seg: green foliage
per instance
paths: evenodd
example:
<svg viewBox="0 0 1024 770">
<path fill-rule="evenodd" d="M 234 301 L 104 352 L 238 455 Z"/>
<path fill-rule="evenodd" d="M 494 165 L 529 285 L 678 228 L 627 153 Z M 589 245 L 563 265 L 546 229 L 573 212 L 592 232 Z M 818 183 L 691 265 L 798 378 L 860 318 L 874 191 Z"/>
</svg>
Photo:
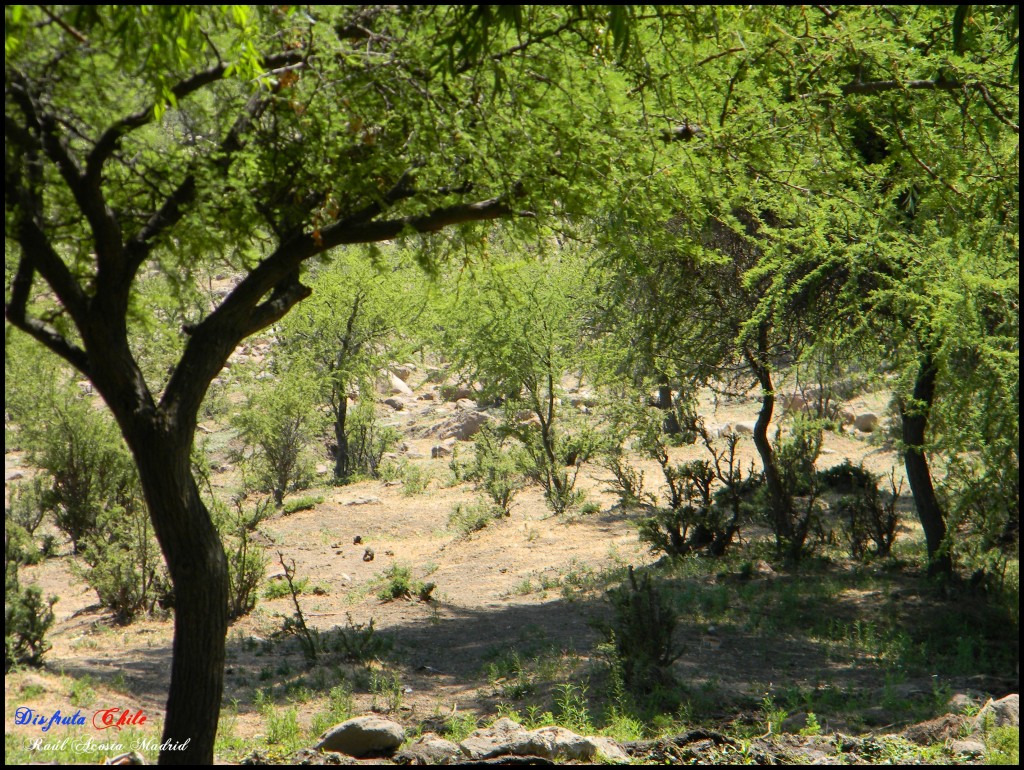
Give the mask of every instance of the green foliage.
<svg viewBox="0 0 1024 770">
<path fill-rule="evenodd" d="M 397 712 L 401 707 L 403 699 L 403 689 L 398 673 L 375 669 L 371 671 L 370 684 L 370 689 L 373 696 L 373 703 L 372 708 L 376 710 L 381 709 L 389 713 Z"/>
<path fill-rule="evenodd" d="M 561 405 L 561 379 L 569 372 L 580 368 L 586 337 L 586 309 L 594 291 L 581 255 L 567 247 L 544 255 L 528 252 L 524 258 L 514 260 L 507 256 L 489 267 L 472 286 L 465 286 L 445 316 L 444 344 L 457 360 L 466 381 L 479 380 L 484 383 L 484 398 L 505 403 L 507 433 L 518 439 L 525 449 L 527 475 L 543 487 L 547 504 L 560 515 L 581 501 L 574 487 L 580 468 L 597 449 L 596 437 L 588 426 L 567 420 Z M 520 418 L 523 413 L 530 415 L 528 421 Z"/>
<path fill-rule="evenodd" d="M 675 682 L 670 666 L 682 654 L 674 639 L 678 618 L 666 593 L 652 581 L 649 574 L 645 572 L 639 581 L 630 567 L 628 583 L 607 592 L 615 615 L 604 631 L 612 652 L 612 665 L 620 669 L 624 684 L 630 691 L 647 696 Z"/>
<path fill-rule="evenodd" d="M 423 581 L 413 580 L 411 570 L 407 567 L 396 563 L 388 567 L 383 574 L 384 583 L 378 594 L 378 598 L 384 602 L 392 601 L 398 599 L 407 599 L 415 595 L 419 601 L 430 601 L 432 592 L 435 587 L 434 583 L 424 583 Z"/>
<path fill-rule="evenodd" d="M 425 277 L 395 249 L 345 252 L 314 269 L 313 296 L 285 318 L 281 325 L 275 355 L 282 366 L 301 366 L 315 384 L 318 402 L 328 409 L 333 425 L 336 481 L 344 482 L 359 474 L 375 475 L 379 464 L 376 448 L 369 417 L 365 409 L 354 415 L 349 414 L 349 398 L 356 389 L 362 394 L 372 391 L 374 380 L 384 374 L 389 361 L 403 356 L 409 347 L 404 338 L 425 311 L 427 295 L 421 290 Z"/>
<path fill-rule="evenodd" d="M 497 518 L 505 515 L 503 511 L 484 501 L 471 504 L 467 503 L 459 503 L 455 505 L 449 516 L 448 526 L 463 536 L 467 536 L 472 533 L 485 528 Z"/>
<path fill-rule="evenodd" d="M 1019 727 L 1008 726 L 994 728 L 985 735 L 986 748 L 985 759 L 986 764 L 995 765 L 1019 765 Z"/>
<path fill-rule="evenodd" d="M 844 464 L 818 474 L 819 480 L 833 489 L 841 489 L 844 493 L 835 504 L 835 513 L 844 523 L 844 532 L 853 558 L 862 559 L 868 554 L 868 541 L 874 544 L 873 555 L 883 557 L 890 554 L 899 524 L 898 506 L 903 482 L 897 483 L 894 468 L 888 478 L 890 490 L 888 494 L 882 493 L 877 486 L 879 479 L 862 466 L 852 466 L 847 459 Z"/>
<path fill-rule="evenodd" d="M 121 621 L 129 621 L 139 614 L 152 614 L 159 604 L 166 607 L 171 606 L 173 595 L 163 556 L 156 542 L 149 516 L 141 497 L 141 490 L 136 486 L 131 497 L 125 496 L 123 505 L 109 508 L 99 514 L 95 529 L 86 536 L 82 555 L 85 566 L 72 565 L 72 571 L 82 577 L 97 593 L 102 605 L 112 610 Z"/>
<path fill-rule="evenodd" d="M 54 620 L 52 609 L 58 597 L 50 597 L 46 602 L 42 598 L 42 590 L 35 586 L 21 587 L 18 575 L 19 566 L 24 563 L 26 540 L 31 547 L 31 541 L 22 529 L 20 538 L 9 526 L 5 531 L 5 673 L 16 665 L 25 664 L 37 666 L 41 664 L 43 655 L 52 647 L 44 638 Z"/>
<path fill-rule="evenodd" d="M 382 468 L 382 456 L 393 449 L 401 438 L 401 433 L 394 427 L 381 425 L 377 417 L 375 403 L 370 397 L 361 397 L 349 415 L 346 424 L 346 435 L 348 451 L 348 466 L 351 473 L 363 473 L 372 477 L 378 477 Z"/>
<path fill-rule="evenodd" d="M 130 508 L 138 504 L 137 476 L 114 421 L 95 409 L 87 398 L 77 393 L 73 386 L 39 382 L 39 393 L 33 412 L 23 416 L 19 431 L 30 461 L 44 472 L 39 491 L 39 503 L 45 511 L 52 512 L 56 525 L 71 538 L 76 553 L 83 551 L 87 535 L 94 532 L 103 511 L 119 507 Z"/>
<path fill-rule="evenodd" d="M 282 514 L 289 515 L 300 511 L 311 510 L 325 501 L 322 495 L 306 495 L 291 499 L 284 503 L 282 507 Z"/>
<path fill-rule="evenodd" d="M 774 532 L 777 550 L 793 562 L 797 562 L 818 544 L 810 536 L 818 534 L 818 541 L 826 538 L 821 528 L 815 462 L 820 454 L 822 442 L 822 430 L 819 422 L 798 418 L 792 425 L 790 434 L 782 439 L 781 430 L 776 431 L 775 454 L 779 476 L 781 499 L 773 499 L 771 495 L 764 496 L 767 519 Z"/>
<path fill-rule="evenodd" d="M 366 664 L 382 659 L 393 646 L 393 638 L 389 635 L 376 631 L 373 618 L 366 624 L 357 624 L 353 622 L 351 615 L 346 614 L 346 626 L 336 628 L 334 646 L 335 650 L 341 653 L 345 660 L 352 662 Z"/>
<path fill-rule="evenodd" d="M 20 526 L 29 536 L 33 535 L 41 522 L 46 511 L 44 505 L 45 492 L 44 479 L 38 476 L 30 480 L 11 483 L 10 488 L 10 506 L 5 506 L 5 523 Z"/>
<path fill-rule="evenodd" d="M 258 587 L 266 574 L 267 558 L 263 550 L 252 542 L 251 535 L 260 521 L 268 515 L 272 503 L 268 498 L 257 503 L 252 513 L 245 513 L 241 500 L 236 500 L 234 515 L 228 514 L 218 523 L 228 560 L 229 589 L 228 594 L 228 615 L 231 620 L 241 617 L 252 611 L 256 606 Z"/>
<path fill-rule="evenodd" d="M 472 461 L 460 468 L 458 474 L 459 478 L 473 482 L 476 490 L 487 495 L 501 515 L 510 516 L 513 500 L 524 485 L 523 468 L 527 460 L 521 447 L 514 444 L 489 425 L 485 425 L 477 435 L 474 444 L 474 455 Z"/>
<path fill-rule="evenodd" d="M 254 383 L 249 390 L 245 409 L 231 419 L 245 446 L 244 464 L 257 490 L 272 493 L 276 505 L 281 506 L 286 492 L 305 487 L 312 480 L 312 461 L 309 454 L 324 424 L 322 416 L 316 411 L 315 389 L 304 371 L 292 369 L 278 378 Z"/>
<path fill-rule="evenodd" d="M 402 494 L 405 496 L 413 496 L 424 493 L 432 477 L 430 469 L 420 465 L 407 462 L 403 468 L 402 479 Z"/>
</svg>

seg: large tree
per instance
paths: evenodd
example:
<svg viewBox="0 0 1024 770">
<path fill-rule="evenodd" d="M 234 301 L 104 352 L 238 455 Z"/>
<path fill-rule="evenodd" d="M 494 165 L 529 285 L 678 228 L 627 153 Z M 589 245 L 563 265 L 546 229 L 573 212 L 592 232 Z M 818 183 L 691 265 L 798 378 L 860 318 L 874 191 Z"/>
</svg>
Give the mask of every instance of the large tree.
<svg viewBox="0 0 1024 770">
<path fill-rule="evenodd" d="M 947 516 L 934 483 L 928 455 L 976 455 L 1000 467 L 981 476 L 1017 487 L 1018 432 L 1011 418 L 1019 404 L 1017 362 L 1019 243 L 1018 11 L 1015 6 L 901 7 L 875 6 L 727 8 L 702 16 L 686 8 L 662 17 L 660 44 L 625 62 L 649 114 L 671 115 L 679 122 L 662 132 L 677 160 L 663 170 L 676 181 L 678 212 L 653 232 L 663 249 L 635 251 L 623 261 L 630 276 L 641 275 L 662 294 L 671 285 L 653 272 L 648 253 L 693 254 L 702 234 L 670 223 L 704 221 L 717 211 L 742 215 L 716 218 L 760 252 L 739 269 L 735 285 L 756 302 L 743 309 L 733 297 L 725 309 L 748 317 L 735 331 L 705 340 L 688 338 L 687 314 L 662 301 L 660 337 L 700 368 L 739 351 L 756 373 L 762 365 L 743 348 L 786 320 L 807 336 L 875 352 L 864 364 L 886 366 L 897 373 L 896 392 L 906 469 L 927 544 L 930 573 L 948 573 L 952 567 Z M 695 265 L 716 290 L 720 262 L 698 259 L 654 259 L 653 266 L 683 281 Z M 758 375 L 764 395 L 762 418 L 771 414 L 771 382 Z M 1015 491 L 999 516 L 1012 520 L 1020 514 Z M 652 234 L 636 228 L 621 231 L 648 240 Z M 729 314 L 703 319 L 702 327 L 729 318 Z M 664 248 L 675 232 L 681 233 L 680 244 Z"/>
<path fill-rule="evenodd" d="M 37 6 L 5 9 L 5 115 L 6 319 L 87 376 L 112 412 L 135 460 L 156 534 L 173 580 L 176 597 L 173 661 L 163 738 L 186 748 L 161 752 L 161 762 L 211 763 L 222 692 L 228 578 L 224 550 L 193 478 L 189 459 L 200 406 L 210 384 L 240 341 L 270 326 L 311 293 L 302 280 L 303 263 L 339 246 L 450 231 L 449 243 L 479 239 L 473 224 L 526 212 L 535 216 L 594 200 L 583 180 L 610 180 L 632 160 L 627 143 L 645 130 L 620 118 L 631 108 L 620 99 L 605 52 L 625 30 L 619 10 L 608 25 L 599 11 L 537 7 L 505 10 L 433 7 L 241 8 Z M 199 312 L 184 303 L 178 317 L 176 361 L 156 376 L 141 367 L 139 281 L 156 270 L 186 286 L 217 271 L 237 277 L 229 292 Z"/>
</svg>

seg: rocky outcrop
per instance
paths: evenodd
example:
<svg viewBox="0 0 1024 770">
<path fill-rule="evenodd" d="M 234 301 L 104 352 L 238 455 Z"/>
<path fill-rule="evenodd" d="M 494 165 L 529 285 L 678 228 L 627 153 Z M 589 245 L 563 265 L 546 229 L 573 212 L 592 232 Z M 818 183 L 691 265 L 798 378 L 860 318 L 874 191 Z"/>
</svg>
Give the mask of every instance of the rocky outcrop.
<svg viewBox="0 0 1024 770">
<path fill-rule="evenodd" d="M 488 727 L 475 731 L 459 745 L 466 760 L 483 760 L 503 756 L 529 756 L 547 759 L 562 759 L 589 762 L 599 759 L 612 762 L 629 762 L 629 757 L 618 743 L 606 738 L 581 736 L 564 728 L 553 726 L 527 732 L 519 723 L 507 718 L 501 718 Z"/>
</svg>

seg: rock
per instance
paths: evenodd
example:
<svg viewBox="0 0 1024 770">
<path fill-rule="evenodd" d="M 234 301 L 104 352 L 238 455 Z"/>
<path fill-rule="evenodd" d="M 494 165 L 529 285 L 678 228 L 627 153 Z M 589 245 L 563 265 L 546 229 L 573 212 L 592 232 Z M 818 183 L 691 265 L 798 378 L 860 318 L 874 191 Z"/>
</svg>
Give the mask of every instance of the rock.
<svg viewBox="0 0 1024 770">
<path fill-rule="evenodd" d="M 364 716 L 348 720 L 331 728 L 322 735 L 315 747 L 318 751 L 326 752 L 331 751 L 343 753 L 355 757 L 364 757 L 372 755 L 393 753 L 402 743 L 405 738 L 404 728 L 398 723 L 376 716 Z"/>
<path fill-rule="evenodd" d="M 456 401 L 456 408 L 460 410 L 469 411 L 476 411 L 478 407 L 477 403 L 471 399 L 467 398 L 461 398 Z"/>
<path fill-rule="evenodd" d="M 373 561 L 375 557 L 375 551 L 371 548 L 366 548 L 363 555 L 362 559 L 364 562 L 368 562 Z"/>
<path fill-rule="evenodd" d="M 537 741 L 542 741 L 544 745 L 534 748 L 534 755 L 552 759 L 564 759 L 591 762 L 600 755 L 608 760 L 619 762 L 628 762 L 630 758 L 620 745 L 610 739 L 598 737 L 584 737 L 557 725 L 536 730 L 531 733 Z"/>
<path fill-rule="evenodd" d="M 587 740 L 593 744 L 596 750 L 594 760 L 599 760 L 619 764 L 626 764 L 631 762 L 631 758 L 621 745 L 609 738 L 599 736 L 587 737 Z"/>
<path fill-rule="evenodd" d="M 455 438 L 449 438 L 432 447 L 431 450 L 431 458 L 436 459 L 448 457 L 452 454 L 455 443 Z"/>
<path fill-rule="evenodd" d="M 460 384 L 455 386 L 443 386 L 441 389 L 441 394 L 447 401 L 458 401 L 464 399 L 473 399 L 479 394 L 471 387 Z"/>
<path fill-rule="evenodd" d="M 902 734 L 907 740 L 922 746 L 929 746 L 955 739 L 961 735 L 963 728 L 968 722 L 968 718 L 959 714 L 945 714 L 935 719 L 909 726 Z"/>
<path fill-rule="evenodd" d="M 402 411 L 405 406 L 405 402 L 397 397 L 391 397 L 384 399 L 383 403 L 396 411 Z"/>
<path fill-rule="evenodd" d="M 380 374 L 384 377 L 385 383 L 382 388 L 388 395 L 399 395 L 413 397 L 414 393 L 408 385 L 395 374 L 386 370 L 382 370 Z"/>
<path fill-rule="evenodd" d="M 460 440 L 467 440 L 478 432 L 491 418 L 484 412 L 461 410 L 444 422 L 438 428 L 438 435 L 440 439 L 453 438 Z"/>
<path fill-rule="evenodd" d="M 426 391 L 417 396 L 417 400 L 426 401 L 432 401 L 436 400 L 437 396 L 436 391 Z"/>
<path fill-rule="evenodd" d="M 398 378 L 407 383 L 417 369 L 416 364 L 408 363 L 392 366 L 391 370 Z"/>
<path fill-rule="evenodd" d="M 511 719 L 501 718 L 489 727 L 476 731 L 460 744 L 463 755 L 472 760 L 482 760 L 506 755 L 539 757 L 547 759 L 560 759 L 589 762 L 600 756 L 614 762 L 629 762 L 629 757 L 620 745 L 610 739 L 598 737 L 584 737 L 564 728 L 556 726 L 542 728 L 534 731 L 527 731 Z"/>
<path fill-rule="evenodd" d="M 856 418 L 856 413 L 849 409 L 842 409 L 839 413 L 839 417 L 841 425 L 844 426 L 853 424 Z"/>
<path fill-rule="evenodd" d="M 733 424 L 732 430 L 735 434 L 742 435 L 752 435 L 756 423 L 753 421 L 745 421 Z"/>
<path fill-rule="evenodd" d="M 15 471 L 5 472 L 5 482 L 15 481 L 23 479 L 25 476 L 23 472 L 15 470 Z"/>
<path fill-rule="evenodd" d="M 393 761 L 397 764 L 426 765 L 439 765 L 456 764 L 461 757 L 461 750 L 458 745 L 429 731 L 420 737 L 405 749 L 394 756 Z"/>
<path fill-rule="evenodd" d="M 380 499 L 372 496 L 366 497 L 358 497 L 346 502 L 345 505 L 367 505 L 380 503 Z"/>
<path fill-rule="evenodd" d="M 950 745 L 950 750 L 955 753 L 971 756 L 983 756 L 985 752 L 985 746 L 981 741 L 967 739 L 969 740 L 959 740 L 953 741 Z"/>
<path fill-rule="evenodd" d="M 500 718 L 489 727 L 476 730 L 459 744 L 463 755 L 473 760 L 480 760 L 505 755 L 533 755 L 537 745 L 534 738 L 516 722 L 507 718 Z M 544 742 L 540 742 L 542 749 Z"/>
<path fill-rule="evenodd" d="M 863 432 L 872 432 L 879 425 L 879 418 L 877 414 L 872 412 L 864 412 L 856 415 L 852 423 L 856 429 Z"/>
<path fill-rule="evenodd" d="M 1019 727 L 1019 694 L 1010 694 L 999 700 L 990 700 L 984 705 L 975 718 L 972 727 L 972 733 L 981 733 L 985 728 L 1009 726 L 1014 727 Z"/>
</svg>

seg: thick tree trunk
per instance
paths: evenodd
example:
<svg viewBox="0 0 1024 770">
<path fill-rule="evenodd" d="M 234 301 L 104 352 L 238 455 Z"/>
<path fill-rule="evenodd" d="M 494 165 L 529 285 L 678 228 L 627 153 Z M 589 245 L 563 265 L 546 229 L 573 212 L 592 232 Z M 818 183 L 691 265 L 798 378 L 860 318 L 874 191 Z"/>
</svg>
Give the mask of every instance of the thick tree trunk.
<svg viewBox="0 0 1024 770">
<path fill-rule="evenodd" d="M 915 505 L 925 535 L 928 557 L 928 576 L 945 575 L 952 575 L 952 559 L 948 549 L 944 548 L 946 533 L 944 515 L 935 492 L 924 448 L 927 423 L 934 397 L 937 377 L 937 369 L 931 354 L 926 354 L 921 362 L 913 392 L 912 404 L 900 403 L 905 466 Z"/>
<path fill-rule="evenodd" d="M 348 478 L 350 471 L 348 442 L 346 432 L 347 410 L 347 398 L 343 389 L 338 400 L 339 406 L 335 413 L 334 429 L 336 446 L 334 475 L 337 481 L 342 481 Z"/>
<path fill-rule="evenodd" d="M 162 742 L 166 745 L 159 758 L 160 764 L 211 765 L 223 690 L 228 586 L 227 561 L 220 538 L 201 499 L 189 466 L 189 446 L 162 431 L 153 431 L 146 438 L 130 441 L 157 538 L 164 553 L 174 586 L 175 598 L 175 624 L 170 686 Z"/>
</svg>

